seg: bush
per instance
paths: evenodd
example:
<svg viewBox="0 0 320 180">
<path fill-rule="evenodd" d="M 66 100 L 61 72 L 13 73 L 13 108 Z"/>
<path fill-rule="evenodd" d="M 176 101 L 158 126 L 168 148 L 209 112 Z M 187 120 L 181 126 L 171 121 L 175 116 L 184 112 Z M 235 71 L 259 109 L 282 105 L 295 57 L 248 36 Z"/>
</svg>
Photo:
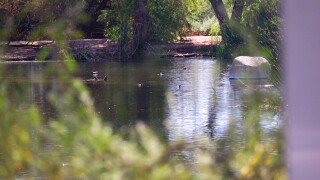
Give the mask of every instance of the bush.
<svg viewBox="0 0 320 180">
<path fill-rule="evenodd" d="M 180 36 L 182 36 L 182 30 L 185 24 L 185 16 L 186 6 L 184 2 L 179 0 L 149 0 L 148 3 L 148 8 L 151 19 L 152 24 L 150 30 L 150 41 L 171 42 L 176 39 Z"/>
<path fill-rule="evenodd" d="M 258 45 L 263 49 L 267 51 L 269 59 L 273 60 L 273 64 L 279 64 L 278 59 L 280 56 L 280 46 L 282 38 L 281 33 L 281 19 L 279 9 L 280 4 L 279 0 L 273 0 L 269 1 L 263 0 L 256 0 L 246 8 L 243 14 L 243 21 L 242 23 L 252 34 L 256 40 Z"/>
</svg>

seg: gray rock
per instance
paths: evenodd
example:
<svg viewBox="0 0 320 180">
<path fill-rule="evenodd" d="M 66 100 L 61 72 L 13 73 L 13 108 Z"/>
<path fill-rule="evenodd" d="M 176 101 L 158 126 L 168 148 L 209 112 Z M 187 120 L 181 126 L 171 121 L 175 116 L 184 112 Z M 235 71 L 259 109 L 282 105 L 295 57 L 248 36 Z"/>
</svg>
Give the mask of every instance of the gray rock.
<svg viewBox="0 0 320 180">
<path fill-rule="evenodd" d="M 235 58 L 233 62 L 230 70 L 229 77 L 231 79 L 249 78 L 250 79 L 267 78 L 270 76 L 271 68 L 270 64 L 265 58 L 261 57 L 241 56 L 239 56 Z"/>
</svg>

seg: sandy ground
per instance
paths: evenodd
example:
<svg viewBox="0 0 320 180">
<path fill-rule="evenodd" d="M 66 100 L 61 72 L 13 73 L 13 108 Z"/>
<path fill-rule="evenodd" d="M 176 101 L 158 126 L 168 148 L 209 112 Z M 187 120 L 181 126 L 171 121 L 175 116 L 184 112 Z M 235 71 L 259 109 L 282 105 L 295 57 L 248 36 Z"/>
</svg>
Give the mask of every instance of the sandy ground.
<svg viewBox="0 0 320 180">
<path fill-rule="evenodd" d="M 222 40 L 221 36 L 188 36 L 184 38 L 187 42 L 197 45 L 197 44 L 200 45 L 212 45 L 220 43 Z"/>
</svg>

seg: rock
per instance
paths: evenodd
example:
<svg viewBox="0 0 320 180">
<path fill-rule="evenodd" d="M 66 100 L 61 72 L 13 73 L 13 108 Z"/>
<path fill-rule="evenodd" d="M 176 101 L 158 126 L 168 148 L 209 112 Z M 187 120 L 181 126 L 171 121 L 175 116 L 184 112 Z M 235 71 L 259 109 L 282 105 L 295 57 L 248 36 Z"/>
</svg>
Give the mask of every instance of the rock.
<svg viewBox="0 0 320 180">
<path fill-rule="evenodd" d="M 265 58 L 261 57 L 241 56 L 237 56 L 234 60 L 231 67 L 229 77 L 231 79 L 243 78 L 247 78 L 251 79 L 251 78 L 255 79 L 262 78 L 268 78 L 270 75 L 271 67 L 269 63 Z"/>
</svg>

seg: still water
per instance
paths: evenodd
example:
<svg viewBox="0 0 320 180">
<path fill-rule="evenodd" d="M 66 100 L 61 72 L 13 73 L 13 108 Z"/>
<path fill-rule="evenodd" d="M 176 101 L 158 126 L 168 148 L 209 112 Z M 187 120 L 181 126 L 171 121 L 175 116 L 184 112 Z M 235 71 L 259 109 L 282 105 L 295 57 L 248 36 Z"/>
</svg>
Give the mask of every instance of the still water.
<svg viewBox="0 0 320 180">
<path fill-rule="evenodd" d="M 264 134 L 266 140 L 282 128 L 283 120 L 281 108 L 280 90 L 269 82 L 252 85 L 245 82 L 230 82 L 228 75 L 229 65 L 213 59 L 161 59 L 150 57 L 137 62 L 109 62 L 79 63 L 80 69 L 76 76 L 83 79 L 91 94 L 95 103 L 95 107 L 101 118 L 117 132 L 125 133 L 130 128 L 141 121 L 150 126 L 160 138 L 166 143 L 172 144 L 183 140 L 187 144 L 183 151 L 177 153 L 177 157 L 193 163 L 194 158 L 191 149 L 202 145 L 209 140 L 215 142 L 220 142 L 224 141 L 239 144 L 243 143 L 243 137 L 246 131 L 243 122 L 247 117 L 251 102 L 257 94 L 260 100 L 254 105 L 260 107 L 258 116 L 260 129 Z M 62 62 L 26 62 L 22 63 L 1 63 L 7 73 L 2 78 L 7 79 L 13 86 L 17 83 L 25 84 L 29 90 L 27 95 L 30 102 L 40 107 L 43 117 L 48 120 L 56 115 L 48 102 L 47 95 L 57 82 L 54 77 L 47 81 L 42 80 L 47 72 L 48 67 Z M 95 82 L 85 81 L 92 78 L 92 71 L 98 71 L 100 79 L 107 74 L 108 82 Z M 231 143 L 223 143 L 218 149 L 228 149 Z M 232 137 L 230 133 L 231 127 L 233 130 Z"/>
</svg>

